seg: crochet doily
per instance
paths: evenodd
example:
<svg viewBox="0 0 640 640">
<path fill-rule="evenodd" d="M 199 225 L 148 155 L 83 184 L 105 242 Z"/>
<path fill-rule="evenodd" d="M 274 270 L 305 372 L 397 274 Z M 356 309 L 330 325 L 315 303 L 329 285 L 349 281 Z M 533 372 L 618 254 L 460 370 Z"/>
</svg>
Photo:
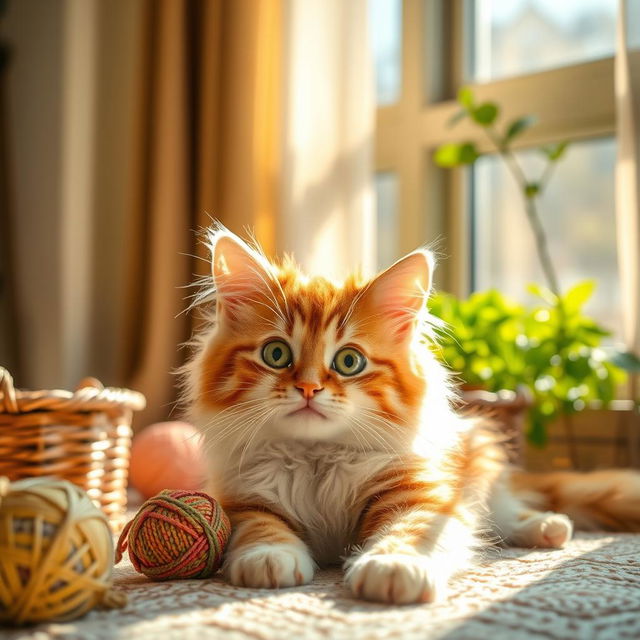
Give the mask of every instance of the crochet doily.
<svg viewBox="0 0 640 640">
<path fill-rule="evenodd" d="M 367 603 L 353 599 L 343 585 L 339 569 L 321 571 L 311 585 L 278 591 L 233 588 L 218 579 L 153 583 L 135 572 L 127 562 L 116 568 L 116 586 L 129 594 L 129 606 L 116 612 L 96 611 L 74 623 L 41 625 L 31 629 L 1 633 L 6 640 L 60 638 L 90 640 L 121 638 L 180 639 L 221 638 L 231 640 L 323 640 L 395 638 L 404 640 L 445 638 L 449 640 L 488 638 L 492 640 L 535 638 L 574 640 L 640 638 L 640 535 L 625 534 L 615 535 L 581 534 L 564 550 L 499 549 L 485 557 L 477 567 L 453 581 L 448 599 L 438 604 L 397 607 Z"/>
</svg>

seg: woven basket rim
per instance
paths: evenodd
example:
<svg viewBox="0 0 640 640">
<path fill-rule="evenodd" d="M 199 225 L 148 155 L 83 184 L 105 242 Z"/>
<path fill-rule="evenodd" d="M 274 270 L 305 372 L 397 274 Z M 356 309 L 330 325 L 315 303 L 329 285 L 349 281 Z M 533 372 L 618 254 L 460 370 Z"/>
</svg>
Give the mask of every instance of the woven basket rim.
<svg viewBox="0 0 640 640">
<path fill-rule="evenodd" d="M 91 412 L 118 409 L 128 409 L 136 411 L 144 409 L 147 401 L 142 393 L 123 388 L 105 387 L 96 378 L 86 378 L 81 381 L 74 392 L 60 389 L 31 391 L 14 389 L 13 379 L 8 370 L 0 366 L 0 413 L 17 414 L 41 411 Z"/>
</svg>

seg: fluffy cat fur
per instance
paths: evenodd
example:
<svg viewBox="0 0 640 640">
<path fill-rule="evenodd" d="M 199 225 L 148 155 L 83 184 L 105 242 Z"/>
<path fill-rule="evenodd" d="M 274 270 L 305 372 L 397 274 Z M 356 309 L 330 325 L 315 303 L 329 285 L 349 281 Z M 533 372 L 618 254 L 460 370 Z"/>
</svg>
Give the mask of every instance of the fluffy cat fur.
<svg viewBox="0 0 640 640">
<path fill-rule="evenodd" d="M 451 576 L 469 567 L 478 548 L 490 542 L 549 548 L 562 547 L 572 537 L 573 522 L 581 527 L 640 531 L 640 474 L 618 471 L 585 474 L 529 474 L 508 467 L 497 435 L 480 421 L 461 417 L 451 409 L 452 393 L 444 370 L 430 353 L 430 322 L 425 305 L 434 264 L 428 251 L 416 250 L 368 282 L 353 275 L 340 285 L 303 275 L 290 260 L 275 264 L 221 226 L 209 233 L 213 281 L 197 301 L 210 305 L 211 321 L 195 340 L 194 356 L 184 369 L 185 393 L 193 421 L 202 431 L 210 466 L 209 491 L 221 501 L 234 526 L 223 569 L 230 583 L 250 587 L 287 587 L 310 582 L 317 566 L 344 562 L 346 584 L 356 596 L 375 601 L 394 603 L 430 602 L 442 595 Z M 348 375 L 338 372 L 336 354 L 343 359 L 342 372 L 365 359 L 363 371 Z M 272 363 L 285 363 L 289 347 L 291 363 L 275 368 Z M 267 364 L 267 348 L 272 349 L 271 364 Z"/>
</svg>

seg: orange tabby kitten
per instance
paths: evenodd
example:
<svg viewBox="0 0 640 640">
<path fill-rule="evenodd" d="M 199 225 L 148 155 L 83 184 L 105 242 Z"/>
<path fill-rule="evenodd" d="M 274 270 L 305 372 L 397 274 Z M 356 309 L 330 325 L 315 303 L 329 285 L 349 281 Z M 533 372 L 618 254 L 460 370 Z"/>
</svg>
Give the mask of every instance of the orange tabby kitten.
<svg viewBox="0 0 640 640">
<path fill-rule="evenodd" d="M 221 227 L 210 234 L 216 312 L 210 327 L 198 338 L 196 354 L 184 371 L 193 419 L 204 435 L 211 466 L 210 491 L 221 501 L 234 526 L 223 569 L 230 583 L 250 587 L 287 587 L 310 582 L 317 566 L 344 561 L 345 581 L 356 597 L 391 603 L 431 602 L 442 594 L 451 576 L 470 566 L 475 550 L 489 539 L 522 546 L 560 548 L 572 537 L 572 520 L 581 527 L 640 530 L 640 475 L 630 472 L 606 472 L 590 474 L 528 474 L 510 469 L 493 434 L 476 421 L 459 417 L 450 407 L 451 394 L 443 368 L 435 360 L 424 336 L 428 328 L 425 306 L 434 264 L 428 251 L 415 251 L 366 283 L 353 276 L 339 286 L 321 278 L 307 278 L 289 261 L 271 265 L 263 255 Z"/>
</svg>

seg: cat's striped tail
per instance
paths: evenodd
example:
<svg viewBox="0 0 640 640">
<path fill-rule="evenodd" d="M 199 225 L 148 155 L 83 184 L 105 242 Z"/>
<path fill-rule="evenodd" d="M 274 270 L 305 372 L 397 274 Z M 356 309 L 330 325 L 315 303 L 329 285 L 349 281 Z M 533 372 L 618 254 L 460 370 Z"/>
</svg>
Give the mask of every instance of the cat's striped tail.
<svg viewBox="0 0 640 640">
<path fill-rule="evenodd" d="M 583 473 L 568 472 L 533 473 L 515 470 L 512 475 L 512 486 L 516 494 L 531 507 L 544 511 L 552 511 L 568 515 L 573 521 L 576 528 L 583 530 L 601 530 L 625 532 L 640 532 L 640 472 L 628 470 L 607 470 Z"/>
</svg>

